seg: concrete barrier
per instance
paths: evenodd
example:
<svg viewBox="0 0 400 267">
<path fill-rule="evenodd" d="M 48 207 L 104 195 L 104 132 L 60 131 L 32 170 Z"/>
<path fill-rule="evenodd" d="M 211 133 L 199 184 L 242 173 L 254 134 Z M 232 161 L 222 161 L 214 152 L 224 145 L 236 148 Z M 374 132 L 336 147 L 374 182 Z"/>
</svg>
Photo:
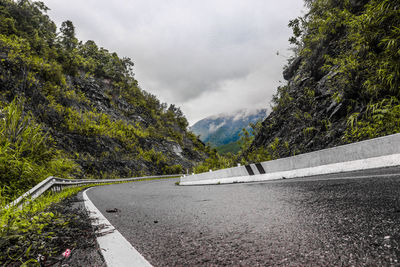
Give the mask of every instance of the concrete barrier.
<svg viewBox="0 0 400 267">
<path fill-rule="evenodd" d="M 400 134 L 386 136 L 331 148 L 280 159 L 220 170 L 181 177 L 180 181 L 180 185 L 194 185 L 262 181 L 286 178 L 293 178 L 324 174 L 361 170 L 384 167 L 396 166 L 400 166 Z"/>
</svg>

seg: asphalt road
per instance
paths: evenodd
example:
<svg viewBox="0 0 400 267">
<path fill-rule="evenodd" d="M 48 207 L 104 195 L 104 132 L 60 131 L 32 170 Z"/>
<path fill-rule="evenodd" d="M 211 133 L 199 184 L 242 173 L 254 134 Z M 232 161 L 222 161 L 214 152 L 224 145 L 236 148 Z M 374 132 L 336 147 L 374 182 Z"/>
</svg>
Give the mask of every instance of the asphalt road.
<svg viewBox="0 0 400 267">
<path fill-rule="evenodd" d="M 259 183 L 205 186 L 175 186 L 176 179 L 161 180 L 97 187 L 88 191 L 88 196 L 108 219 L 153 266 L 214 266 L 218 265 L 239 266 L 342 266 L 359 265 L 377 266 L 400 265 L 400 169 L 393 168 L 383 170 L 357 173 L 275 181 Z M 105 210 L 116 208 L 121 211 L 114 213 L 109 213 Z"/>
</svg>

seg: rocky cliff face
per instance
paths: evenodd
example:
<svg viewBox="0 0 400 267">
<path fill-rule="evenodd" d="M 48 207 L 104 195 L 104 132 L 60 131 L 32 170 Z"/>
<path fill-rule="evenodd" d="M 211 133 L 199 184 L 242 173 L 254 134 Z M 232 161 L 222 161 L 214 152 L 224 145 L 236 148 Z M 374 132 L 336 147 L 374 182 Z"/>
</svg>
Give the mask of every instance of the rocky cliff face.
<svg viewBox="0 0 400 267">
<path fill-rule="evenodd" d="M 7 103 L 16 97 L 25 99 L 24 104 L 25 112 L 31 112 L 36 120 L 54 141 L 55 146 L 63 151 L 81 167 L 81 176 L 94 176 L 98 177 L 109 176 L 131 176 L 170 173 L 178 173 L 190 168 L 204 159 L 206 155 L 203 151 L 204 145 L 191 133 L 176 121 L 163 121 L 164 116 L 175 116 L 171 110 L 158 111 L 160 117 L 154 116 L 155 110 L 148 106 L 145 100 L 141 106 L 130 102 L 124 97 L 113 98 L 110 92 L 110 87 L 102 78 L 68 77 L 68 86 L 69 90 L 81 95 L 81 101 L 67 97 L 61 93 L 55 103 L 50 102 L 48 97 L 44 95 L 42 85 L 23 87 L 13 87 L 5 91 L 4 83 L 14 83 L 8 80 L 1 80 L 0 85 L 3 89 L 3 103 Z M 145 93 L 137 89 L 136 93 L 140 94 Z"/>
<path fill-rule="evenodd" d="M 279 140 L 279 157 L 317 150 L 338 145 L 345 143 L 343 139 L 344 133 L 347 127 L 347 122 L 346 118 L 347 112 L 347 104 L 349 100 L 345 99 L 339 102 L 333 96 L 334 93 L 329 89 L 332 85 L 332 77 L 336 74 L 333 72 L 312 74 L 305 63 L 305 59 L 298 57 L 287 68 L 284 73 L 284 77 L 288 82 L 287 86 L 278 89 L 278 102 L 274 109 L 263 123 L 261 129 L 256 136 L 252 145 L 253 148 L 262 147 L 266 147 L 276 140 Z M 312 67 L 318 69 L 318 57 L 314 62 Z M 319 57 L 323 58 L 323 53 Z"/>
<path fill-rule="evenodd" d="M 314 1 L 305 1 L 309 9 L 306 16 L 293 20 L 289 24 L 293 29 L 294 35 L 290 40 L 295 46 L 296 55 L 289 62 L 282 75 L 288 81 L 285 86 L 279 87 L 273 101 L 274 109 L 262 124 L 249 150 L 243 154 L 251 161 L 270 159 L 288 156 L 399 132 L 400 106 L 399 98 L 400 64 L 398 52 L 400 48 L 400 33 L 396 27 L 400 23 L 399 1 L 372 1 L 364 0 L 354 1 L 316 0 Z"/>
<path fill-rule="evenodd" d="M 202 161 L 206 155 L 203 151 L 204 145 L 184 127 L 177 122 L 169 121 L 167 126 L 162 116 L 158 117 L 153 115 L 155 111 L 144 102 L 142 106 L 132 104 L 124 97 L 113 98 L 109 93 L 109 86 L 104 81 L 91 78 L 87 79 L 82 77 L 71 80 L 72 86 L 81 88 L 92 106 L 72 104 L 76 106 L 78 111 L 95 110 L 101 114 L 105 114 L 115 121 L 122 121 L 128 125 L 134 125 L 146 134 L 139 137 L 131 137 L 136 139 L 133 147 L 130 139 L 126 141 L 106 134 L 92 134 L 66 130 L 64 126 L 56 127 L 64 119 L 48 116 L 46 123 L 55 139 L 58 146 L 72 155 L 76 154 L 83 155 L 78 157 L 77 161 L 86 174 L 95 174 L 110 173 L 116 176 L 124 176 L 156 174 L 180 173 Z M 167 114 L 172 115 L 171 111 L 166 110 L 158 112 Z"/>
</svg>

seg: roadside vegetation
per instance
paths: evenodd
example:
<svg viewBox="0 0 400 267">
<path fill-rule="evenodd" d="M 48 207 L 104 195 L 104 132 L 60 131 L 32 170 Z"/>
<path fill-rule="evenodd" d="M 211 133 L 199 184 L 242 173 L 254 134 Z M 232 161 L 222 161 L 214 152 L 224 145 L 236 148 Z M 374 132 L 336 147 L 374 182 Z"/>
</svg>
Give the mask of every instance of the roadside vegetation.
<svg viewBox="0 0 400 267">
<path fill-rule="evenodd" d="M 164 174 L 181 173 L 185 169 L 192 167 L 206 157 L 203 144 L 192 133 L 187 130 L 188 122 L 179 108 L 172 104 L 161 103 L 155 96 L 141 89 L 134 77 L 132 60 L 118 55 L 98 46 L 94 41 L 80 42 L 75 35 L 75 27 L 71 21 L 64 21 L 59 30 L 47 14 L 48 9 L 44 3 L 25 0 L 0 0 L 0 186 L 7 197 L 19 194 L 50 175 L 66 178 L 97 178 L 130 177 L 154 174 Z"/>
<path fill-rule="evenodd" d="M 9 197 L 5 195 L 3 190 L 0 190 L 0 266 L 62 266 L 63 262 L 69 262 L 68 257 L 64 257 L 62 253 L 69 249 L 74 261 L 82 262 L 81 264 L 95 264 L 77 258 L 75 250 L 82 250 L 87 249 L 96 251 L 97 247 L 97 242 L 95 233 L 96 229 L 93 228 L 87 212 L 83 207 L 83 202 L 79 207 L 75 202 L 81 202 L 76 199 L 77 193 L 87 188 L 102 185 L 108 185 L 112 183 L 106 183 L 102 184 L 94 184 L 69 188 L 63 190 L 59 192 L 48 191 L 33 201 L 28 198 L 23 201 L 21 206 L 9 206 Z M 161 179 L 171 179 L 165 177 L 163 178 L 146 178 L 129 182 L 136 182 Z M 38 260 L 41 255 L 43 259 L 40 261 Z M 82 252 L 77 255 L 85 254 Z"/>
<path fill-rule="evenodd" d="M 62 151 L 56 149 L 50 136 L 45 134 L 42 129 L 41 125 L 36 122 L 31 114 L 23 114 L 23 101 L 16 99 L 0 110 L 0 181 L 2 197 L 5 202 L 11 201 L 13 196 L 18 196 L 25 192 L 44 179 L 51 175 L 68 178 L 80 171 L 76 163 L 66 157 Z"/>
<path fill-rule="evenodd" d="M 195 170 L 202 171 L 235 166 L 239 163 L 243 164 L 264 161 L 290 156 L 349 143 L 392 134 L 400 133 L 400 0 L 358 0 L 354 1 L 324 0 L 305 0 L 308 11 L 304 16 L 293 19 L 288 23 L 294 34 L 289 40 L 292 45 L 293 54 L 283 72 L 283 76 L 288 82 L 278 88 L 272 102 L 272 111 L 267 118 L 254 129 L 255 138 L 249 138 L 243 132 L 241 149 L 236 156 L 225 154 L 214 154 Z"/>
<path fill-rule="evenodd" d="M 71 21 L 65 21 L 59 30 L 47 14 L 48 9 L 43 2 L 24 0 L 0 0 L 0 252 L 0 266 L 38 266 L 37 258 L 40 254 L 51 260 L 62 260 L 59 254 L 67 248 L 72 249 L 82 242 L 89 233 L 93 234 L 89 220 L 81 214 L 76 214 L 58 204 L 62 200 L 76 194 L 84 187 L 64 190 L 60 193 L 50 193 L 24 205 L 22 209 L 6 205 L 48 176 L 76 179 L 85 178 L 117 178 L 141 176 L 155 174 L 176 174 L 192 167 L 207 156 L 203 143 L 193 134 L 187 130 L 188 122 L 178 106 L 162 103 L 153 95 L 141 89 L 134 77 L 132 60 L 100 47 L 94 41 L 80 42 L 75 35 L 75 27 Z M 81 229 L 83 218 L 87 220 L 85 228 Z"/>
<path fill-rule="evenodd" d="M 229 153 L 237 154 L 240 150 L 240 146 L 238 142 L 231 142 L 233 143 L 224 144 L 226 145 L 221 145 L 216 147 L 218 153 L 222 154 L 223 155 Z"/>
<path fill-rule="evenodd" d="M 74 195 L 86 187 L 77 187 L 64 190 L 58 194 L 50 193 L 46 194 L 33 201 L 27 201 L 22 208 L 16 207 L 8 207 L 6 199 L 0 191 L 0 266 L 40 266 L 38 260 L 39 254 L 48 259 L 47 263 L 55 262 L 62 262 L 63 259 L 62 254 L 65 250 L 85 246 L 85 238 L 89 238 L 93 239 L 93 231 L 88 217 L 83 210 L 76 210 L 73 212 L 61 212 L 64 210 L 72 207 L 62 207 L 58 206 L 61 201 L 68 197 Z M 79 236 L 79 239 L 73 238 Z"/>
<path fill-rule="evenodd" d="M 256 134 L 261 124 L 261 121 L 255 124 L 251 123 L 250 125 L 252 134 L 245 128 L 243 128 L 239 135 L 240 139 L 237 141 L 236 146 L 238 146 L 238 152 L 234 153 L 229 152 L 225 153 L 221 153 L 217 148 L 212 148 L 209 146 L 206 147 L 209 157 L 204 160 L 201 164 L 197 165 L 194 169 L 194 173 L 206 172 L 210 170 L 216 170 L 226 168 L 234 167 L 240 164 L 244 165 L 249 163 L 250 161 L 257 162 L 262 161 L 255 158 L 247 158 L 243 157 L 243 152 L 248 150 L 254 139 L 254 134 Z M 256 157 L 255 153 L 253 157 Z"/>
<path fill-rule="evenodd" d="M 249 150 L 245 154 L 249 157 L 253 154 L 264 154 L 263 158 L 268 158 L 271 153 L 265 151 L 276 143 L 280 143 L 276 155 L 283 157 L 400 132 L 399 98 L 400 94 L 400 1 L 380 0 L 339 1 L 335 0 L 310 0 L 305 2 L 309 9 L 306 15 L 290 21 L 289 25 L 293 30 L 293 36 L 289 39 L 293 46 L 294 56 L 289 61 L 283 73 L 285 78 L 289 81 L 287 85 L 279 87 L 273 101 L 273 111 L 265 121 Z"/>
<path fill-rule="evenodd" d="M 246 130 L 242 130 L 238 153 L 220 153 L 202 143 L 194 134 L 187 130 L 188 122 L 178 107 L 161 102 L 153 95 L 141 89 L 133 73 L 133 61 L 99 46 L 93 41 L 81 42 L 76 37 L 73 22 L 65 21 L 59 30 L 46 13 L 48 9 L 43 3 L 26 0 L 0 0 L 0 185 L 1 199 L 0 260 L 2 264 L 35 264 L 38 253 L 52 257 L 59 254 L 64 241 L 60 240 L 61 231 L 71 229 L 73 217 L 49 211 L 50 204 L 76 193 L 82 188 L 64 190 L 61 194 L 46 195 L 21 209 L 5 208 L 6 204 L 50 175 L 66 178 L 107 178 L 190 172 L 202 172 L 280 158 L 347 143 L 400 132 L 400 0 L 304 0 L 309 9 L 307 15 L 291 20 L 289 25 L 294 31 L 290 39 L 294 53 L 284 70 L 284 76 L 288 83 L 278 88 L 273 100 L 272 113 L 262 122 L 252 125 L 253 136 Z M 73 247 L 75 240 L 67 240 L 65 244 Z"/>
<path fill-rule="evenodd" d="M 316 47 L 322 42 L 340 36 L 336 41 L 335 53 L 325 53 L 321 71 L 335 73 L 330 81 L 336 86 L 330 88 L 332 96 L 338 104 L 345 103 L 347 127 L 342 138 L 347 142 L 358 141 L 400 132 L 400 126 L 399 100 L 400 72 L 400 1 L 384 0 L 373 0 L 371 1 L 359 1 L 355 4 L 348 1 L 321 1 L 310 1 L 310 14 L 308 18 L 302 20 L 298 26 L 301 32 L 298 36 L 300 41 L 300 48 L 299 55 L 306 57 L 312 54 L 312 49 Z"/>
</svg>

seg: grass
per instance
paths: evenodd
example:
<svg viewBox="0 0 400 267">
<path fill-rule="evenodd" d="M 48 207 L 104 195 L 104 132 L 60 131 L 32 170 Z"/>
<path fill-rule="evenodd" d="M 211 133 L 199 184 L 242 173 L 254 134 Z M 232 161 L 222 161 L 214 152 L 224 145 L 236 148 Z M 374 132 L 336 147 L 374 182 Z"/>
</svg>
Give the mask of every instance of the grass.
<svg viewBox="0 0 400 267">
<path fill-rule="evenodd" d="M 28 265 L 38 265 L 37 258 L 39 254 L 43 255 L 48 258 L 60 254 L 59 247 L 59 235 L 60 231 L 67 231 L 71 218 L 62 214 L 51 212 L 50 208 L 66 198 L 76 194 L 83 189 L 91 186 L 81 186 L 83 187 L 69 188 L 57 193 L 49 192 L 32 201 L 26 201 L 23 207 L 11 207 L 5 208 L 6 203 L 3 198 L 1 202 L 0 221 L 0 265 L 18 264 L 23 266 Z"/>
<path fill-rule="evenodd" d="M 30 113 L 24 113 L 23 100 L 17 99 L 13 99 L 15 100 L 0 111 L 0 186 L 2 190 L 2 197 L 11 200 L 13 196 L 18 195 L 32 187 L 50 175 L 71 178 L 78 168 L 76 163 L 72 161 L 55 148 L 53 141 L 42 129 L 42 125 L 38 124 Z M 0 106 L 2 105 L 0 100 Z"/>
</svg>

